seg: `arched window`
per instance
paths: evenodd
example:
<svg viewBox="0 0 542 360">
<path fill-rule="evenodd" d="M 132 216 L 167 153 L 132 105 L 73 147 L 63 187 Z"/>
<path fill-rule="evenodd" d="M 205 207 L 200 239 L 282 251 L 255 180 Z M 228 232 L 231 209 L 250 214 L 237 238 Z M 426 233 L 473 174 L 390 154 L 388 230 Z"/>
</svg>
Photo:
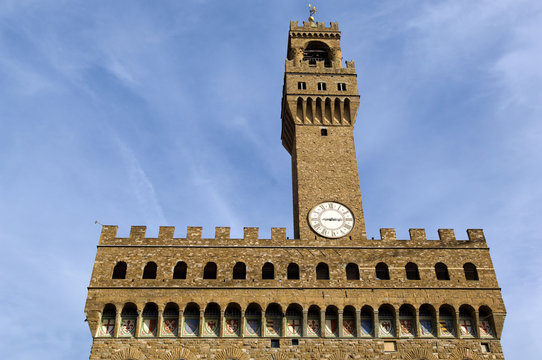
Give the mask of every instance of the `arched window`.
<svg viewBox="0 0 542 360">
<path fill-rule="evenodd" d="M 362 308 L 360 313 L 361 329 L 361 336 L 365 337 L 369 337 L 373 336 L 374 332 L 374 312 L 373 308 L 367 305 Z"/>
<path fill-rule="evenodd" d="M 233 279 L 240 279 L 245 280 L 246 278 L 246 265 L 242 262 L 238 262 L 234 265 L 233 272 Z"/>
<path fill-rule="evenodd" d="M 387 304 L 383 304 L 385 305 L 380 306 L 378 314 L 379 322 L 379 329 L 378 327 L 380 337 L 395 337 L 395 310 L 392 305 Z"/>
<path fill-rule="evenodd" d="M 432 337 L 436 336 L 436 312 L 433 306 L 428 304 L 423 304 L 419 310 L 420 335 L 420 336 L 427 337 Z"/>
<path fill-rule="evenodd" d="M 415 310 L 412 305 L 404 304 L 399 308 L 400 333 L 400 337 L 413 337 L 416 335 L 415 324 Z"/>
<path fill-rule="evenodd" d="M 110 337 L 114 336 L 114 330 L 116 318 L 116 307 L 112 304 L 105 305 L 102 313 L 101 322 L 100 326 L 98 330 L 97 336 L 104 337 Z"/>
<path fill-rule="evenodd" d="M 217 265 L 213 262 L 209 262 L 205 265 L 203 275 L 203 279 L 216 279 L 217 277 Z"/>
<path fill-rule="evenodd" d="M 268 262 L 267 262 L 263 265 L 262 270 L 262 279 L 267 280 L 274 279 L 274 266 L 272 263 Z"/>
<path fill-rule="evenodd" d="M 282 336 L 282 319 L 283 315 L 282 310 L 279 304 L 273 303 L 267 307 L 265 314 L 266 319 L 266 323 L 264 335 L 272 337 L 278 337 Z"/>
<path fill-rule="evenodd" d="M 183 315 L 183 326 L 181 327 L 182 331 L 182 337 L 195 337 L 199 336 L 199 329 L 200 309 L 198 305 L 194 303 L 189 303 L 185 308 Z"/>
<path fill-rule="evenodd" d="M 439 319 L 440 335 L 443 337 L 456 337 L 455 318 L 455 311 L 453 307 L 449 305 L 445 304 L 439 308 Z"/>
<path fill-rule="evenodd" d="M 181 261 L 178 261 L 174 269 L 173 275 L 173 279 L 186 279 L 187 271 L 187 265 L 185 262 Z"/>
<path fill-rule="evenodd" d="M 319 263 L 316 268 L 316 279 L 319 280 L 328 280 L 330 279 L 329 272 L 329 268 L 327 264 L 323 263 Z"/>
<path fill-rule="evenodd" d="M 157 333 L 158 323 L 158 306 L 154 303 L 149 303 L 145 305 L 142 315 L 142 322 L 139 336 L 144 337 L 156 337 Z"/>
<path fill-rule="evenodd" d="M 309 307 L 307 318 L 308 318 L 307 331 L 307 335 L 310 337 L 319 337 L 321 333 L 320 320 L 320 309 L 317 305 L 313 305 Z"/>
<path fill-rule="evenodd" d="M 115 265 L 115 266 L 113 270 L 112 279 L 125 279 L 126 277 L 127 264 L 125 262 L 121 261 Z"/>
<path fill-rule="evenodd" d="M 302 307 L 298 304 L 292 304 L 288 306 L 286 311 L 287 325 L 286 332 L 286 336 L 291 337 L 301 337 L 303 332 L 302 327 Z"/>
<path fill-rule="evenodd" d="M 417 265 L 411 262 L 410 262 L 405 265 L 406 276 L 407 280 L 420 280 L 420 277 Z"/>
<path fill-rule="evenodd" d="M 461 337 L 476 337 L 476 332 L 474 326 L 475 312 L 473 308 L 469 305 L 462 305 L 459 309 L 459 314 L 460 318 L 459 320 Z"/>
<path fill-rule="evenodd" d="M 261 336 L 261 307 L 255 303 L 250 303 L 245 312 L 246 331 L 245 334 L 246 337 L 256 337 Z"/>
<path fill-rule="evenodd" d="M 179 308 L 177 304 L 173 303 L 168 303 L 165 308 L 163 314 L 163 320 L 162 331 L 161 336 L 166 337 L 177 337 L 179 328 L 178 324 L 179 314 Z"/>
<path fill-rule="evenodd" d="M 145 279 L 156 279 L 157 267 L 156 263 L 152 262 L 148 262 L 145 267 L 144 269 L 142 278 Z"/>
<path fill-rule="evenodd" d="M 303 60 L 309 62 L 309 66 L 316 66 L 317 62 L 323 61 L 326 67 L 331 67 L 331 60 L 329 54 L 329 47 L 325 43 L 318 41 L 311 41 L 304 50 Z"/>
<path fill-rule="evenodd" d="M 356 335 L 356 329 L 355 312 L 355 308 L 351 306 L 346 306 L 343 311 L 343 335 L 346 337 L 355 337 Z M 338 325 L 341 326 L 341 324 Z"/>
<path fill-rule="evenodd" d="M 379 280 L 390 280 L 390 277 L 388 268 L 387 264 L 381 262 L 377 264 L 375 268 L 376 274 L 376 278 Z"/>
<path fill-rule="evenodd" d="M 360 278 L 359 268 L 358 265 L 353 263 L 349 263 L 346 267 L 346 276 L 347 280 L 359 280 Z"/>
<path fill-rule="evenodd" d="M 233 303 L 229 303 L 224 313 L 225 324 L 224 331 L 224 337 L 239 337 L 241 329 L 241 309 L 239 304 Z"/>
<path fill-rule="evenodd" d="M 492 310 L 487 306 L 481 306 L 479 309 L 479 328 L 480 336 L 486 338 L 491 338 L 495 336 L 494 327 L 494 322 Z"/>
<path fill-rule="evenodd" d="M 121 322 L 118 337 L 135 337 L 136 325 L 138 314 L 137 306 L 132 303 L 125 304 L 121 313 Z"/>
<path fill-rule="evenodd" d="M 326 308 L 325 317 L 325 337 L 338 337 L 339 333 L 338 318 L 338 309 L 334 306 L 329 306 Z"/>
<path fill-rule="evenodd" d="M 300 280 L 299 267 L 296 263 L 291 263 L 288 265 L 287 272 L 287 279 L 292 280 Z"/>
<path fill-rule="evenodd" d="M 220 333 L 220 306 L 215 303 L 209 303 L 206 308 L 204 314 L 203 336 L 212 337 L 218 337 Z"/>
<path fill-rule="evenodd" d="M 470 263 L 467 263 L 463 265 L 465 275 L 465 279 L 470 281 L 471 280 L 475 280 L 473 281 L 479 280 L 479 278 L 476 266 L 474 264 Z"/>
<path fill-rule="evenodd" d="M 437 280 L 450 280 L 449 274 L 447 266 L 444 263 L 440 262 L 436 264 L 435 265 L 435 271 Z"/>
</svg>

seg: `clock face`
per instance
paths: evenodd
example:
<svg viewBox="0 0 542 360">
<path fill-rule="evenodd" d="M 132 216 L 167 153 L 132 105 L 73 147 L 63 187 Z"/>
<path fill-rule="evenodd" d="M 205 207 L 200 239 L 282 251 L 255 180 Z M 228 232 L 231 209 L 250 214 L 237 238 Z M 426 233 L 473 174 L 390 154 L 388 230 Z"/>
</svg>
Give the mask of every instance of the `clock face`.
<svg viewBox="0 0 542 360">
<path fill-rule="evenodd" d="M 354 226 L 354 218 L 352 212 L 345 206 L 339 203 L 333 202 L 324 202 L 314 207 L 308 214 L 308 221 L 311 228 L 319 235 L 329 238 L 339 238 L 348 235 Z"/>
</svg>

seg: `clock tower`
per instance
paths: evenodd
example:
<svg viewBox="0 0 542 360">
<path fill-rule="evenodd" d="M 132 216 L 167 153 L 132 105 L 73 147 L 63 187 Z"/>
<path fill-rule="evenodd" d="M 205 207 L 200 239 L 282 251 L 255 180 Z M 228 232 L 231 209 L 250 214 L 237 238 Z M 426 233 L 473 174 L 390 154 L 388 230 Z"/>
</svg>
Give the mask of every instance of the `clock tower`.
<svg viewBox="0 0 542 360">
<path fill-rule="evenodd" d="M 340 43 L 341 34 L 337 23 L 333 23 L 327 28 L 324 23 L 315 23 L 312 17 L 300 27 L 296 21 L 290 23 L 282 102 L 282 143 L 292 157 L 292 172 L 294 219 L 294 235 L 296 239 L 306 240 L 315 239 L 342 239 L 357 241 L 366 239 L 366 235 L 353 134 L 353 129 L 359 104 L 359 96 L 354 62 L 347 61 L 343 67 Z"/>
</svg>

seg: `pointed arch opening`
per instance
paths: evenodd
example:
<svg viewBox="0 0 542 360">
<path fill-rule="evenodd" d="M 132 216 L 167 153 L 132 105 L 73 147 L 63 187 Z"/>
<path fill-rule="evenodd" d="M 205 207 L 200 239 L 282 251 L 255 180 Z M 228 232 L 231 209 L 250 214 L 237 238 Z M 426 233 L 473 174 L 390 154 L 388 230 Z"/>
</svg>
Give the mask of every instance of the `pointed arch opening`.
<svg viewBox="0 0 542 360">
<path fill-rule="evenodd" d="M 125 279 L 126 277 L 127 266 L 126 262 L 122 261 L 119 262 L 118 261 L 113 270 L 112 277 L 112 279 Z"/>
<path fill-rule="evenodd" d="M 216 263 L 212 262 L 209 262 L 205 265 L 203 273 L 203 279 L 217 279 L 217 267 Z"/>
<path fill-rule="evenodd" d="M 263 265 L 262 270 L 262 279 L 265 280 L 271 280 L 275 278 L 274 271 L 274 266 L 272 263 L 268 262 L 267 262 Z"/>
<path fill-rule="evenodd" d="M 298 264 L 294 263 L 290 263 L 288 266 L 287 271 L 287 279 L 290 280 L 299 280 L 300 278 L 299 268 Z"/>
<path fill-rule="evenodd" d="M 405 265 L 406 280 L 420 280 L 420 276 L 419 272 L 418 267 L 415 263 L 410 262 Z"/>
<path fill-rule="evenodd" d="M 435 265 L 435 272 L 437 280 L 450 280 L 450 278 L 447 266 L 444 263 L 440 262 L 436 264 Z"/>
<path fill-rule="evenodd" d="M 347 280 L 360 280 L 360 276 L 359 267 L 358 265 L 353 263 L 349 263 L 346 267 L 346 276 Z"/>
<path fill-rule="evenodd" d="M 144 268 L 143 272 L 142 279 L 156 279 L 157 269 L 157 265 L 156 263 L 151 261 L 152 262 L 148 262 Z"/>
<path fill-rule="evenodd" d="M 241 262 L 237 262 L 234 266 L 232 276 L 235 281 L 235 279 L 240 280 L 246 280 L 246 267 L 245 263 Z"/>
<path fill-rule="evenodd" d="M 316 268 L 316 279 L 319 280 L 329 280 L 330 278 L 329 272 L 329 268 L 327 264 L 322 262 L 318 264 Z"/>
<path fill-rule="evenodd" d="M 379 280 L 390 280 L 388 265 L 382 262 L 381 262 L 377 264 L 375 268 L 376 275 L 376 279 Z"/>
<path fill-rule="evenodd" d="M 186 279 L 187 273 L 187 265 L 185 262 L 181 261 L 178 261 L 174 268 L 173 275 L 173 279 Z"/>
</svg>

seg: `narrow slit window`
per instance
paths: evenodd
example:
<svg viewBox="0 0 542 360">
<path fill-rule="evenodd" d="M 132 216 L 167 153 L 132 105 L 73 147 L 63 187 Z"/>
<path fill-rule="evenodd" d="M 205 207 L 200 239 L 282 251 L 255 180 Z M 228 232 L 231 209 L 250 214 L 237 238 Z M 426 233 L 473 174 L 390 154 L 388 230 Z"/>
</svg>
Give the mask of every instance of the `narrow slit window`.
<svg viewBox="0 0 542 360">
<path fill-rule="evenodd" d="M 326 128 L 322 128 L 321 131 L 321 136 L 327 136 L 328 134 L 328 132 Z"/>
</svg>

